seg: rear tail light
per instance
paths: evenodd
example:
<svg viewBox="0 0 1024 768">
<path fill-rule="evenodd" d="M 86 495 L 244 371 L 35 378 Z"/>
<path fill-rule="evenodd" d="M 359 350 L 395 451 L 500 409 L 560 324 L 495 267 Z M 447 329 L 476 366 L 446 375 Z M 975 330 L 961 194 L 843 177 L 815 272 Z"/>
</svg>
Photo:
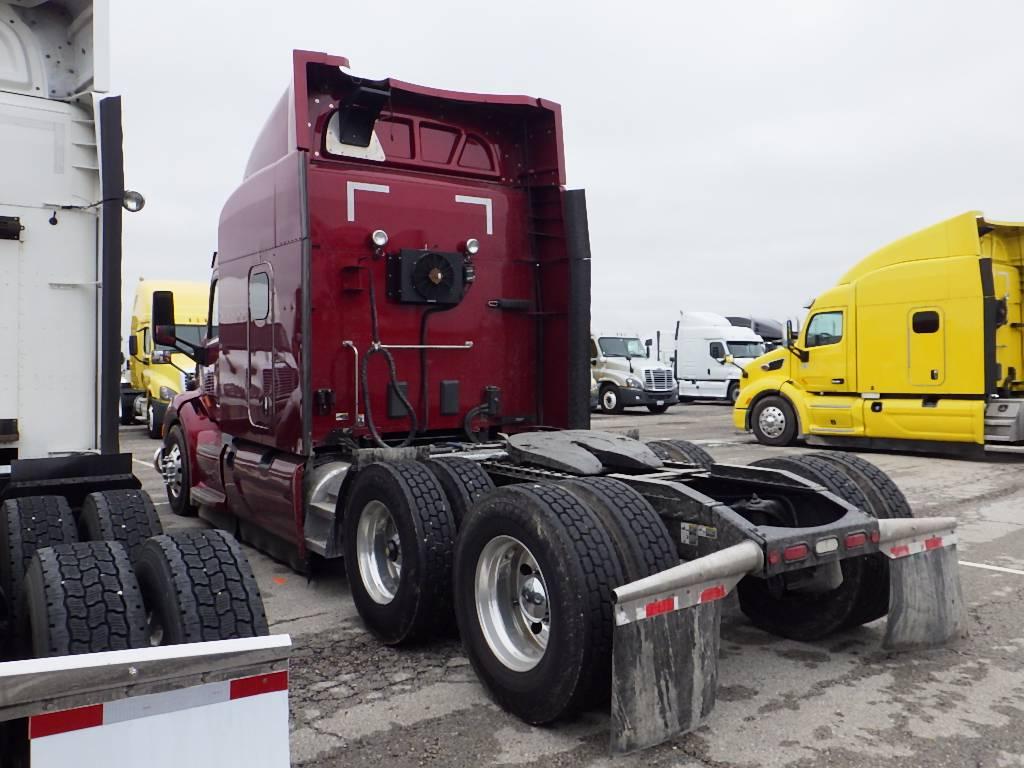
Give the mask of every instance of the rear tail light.
<svg viewBox="0 0 1024 768">
<path fill-rule="evenodd" d="M 879 543 L 880 539 L 880 532 L 877 530 L 873 530 L 870 535 L 870 541 L 875 544 Z"/>
<path fill-rule="evenodd" d="M 838 550 L 839 546 L 838 538 L 833 537 L 829 537 L 817 541 L 814 546 L 815 553 L 819 555 L 829 554 Z"/>
<path fill-rule="evenodd" d="M 809 547 L 805 544 L 796 544 L 785 548 L 783 551 L 783 559 L 787 562 L 793 562 L 805 559 L 809 553 Z"/>
<path fill-rule="evenodd" d="M 853 533 L 847 535 L 844 542 L 847 549 L 853 549 L 861 547 L 865 545 L 867 541 L 867 537 L 865 533 L 861 532 Z"/>
</svg>

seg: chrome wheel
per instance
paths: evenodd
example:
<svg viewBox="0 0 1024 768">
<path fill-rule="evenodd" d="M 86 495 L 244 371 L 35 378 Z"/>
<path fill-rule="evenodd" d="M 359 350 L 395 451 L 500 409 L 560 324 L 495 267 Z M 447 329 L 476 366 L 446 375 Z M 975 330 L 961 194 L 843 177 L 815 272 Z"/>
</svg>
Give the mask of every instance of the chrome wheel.
<svg viewBox="0 0 1024 768">
<path fill-rule="evenodd" d="M 147 410 L 147 427 L 150 433 L 154 432 L 155 421 L 155 417 L 154 410 L 152 405 L 148 405 Z"/>
<path fill-rule="evenodd" d="M 183 470 L 182 454 L 179 446 L 176 441 L 162 458 L 161 464 L 163 480 L 170 495 L 174 498 L 178 498 L 182 492 Z"/>
<path fill-rule="evenodd" d="M 768 406 L 761 411 L 758 417 L 758 426 L 761 432 L 768 438 L 775 439 L 781 436 L 786 428 L 786 417 L 783 411 L 776 406 Z"/>
<path fill-rule="evenodd" d="M 476 609 L 482 633 L 491 651 L 504 666 L 516 672 L 525 672 L 534 668 L 543 657 L 549 640 L 551 620 L 547 589 L 543 574 L 529 549 L 516 539 L 508 536 L 498 536 L 487 543 L 481 552 L 476 567 L 475 590 Z"/>
<path fill-rule="evenodd" d="M 378 500 L 371 500 L 361 511 L 356 534 L 356 552 L 359 571 L 362 582 L 372 601 L 382 605 L 388 604 L 394 599 L 400 584 L 402 561 L 400 538 L 393 518 L 387 506 Z"/>
</svg>

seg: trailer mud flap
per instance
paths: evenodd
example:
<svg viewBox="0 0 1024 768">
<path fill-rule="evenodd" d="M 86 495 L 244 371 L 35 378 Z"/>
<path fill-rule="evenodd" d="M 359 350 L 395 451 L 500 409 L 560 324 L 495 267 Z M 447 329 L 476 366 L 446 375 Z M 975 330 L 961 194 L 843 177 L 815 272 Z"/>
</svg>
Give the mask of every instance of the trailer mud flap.
<svg viewBox="0 0 1024 768">
<path fill-rule="evenodd" d="M 614 589 L 616 600 L 611 713 L 611 752 L 619 754 L 653 746 L 673 736 L 694 729 L 710 714 L 716 701 L 721 601 L 744 575 L 762 568 L 763 556 L 759 545 L 748 541 Z"/>
<path fill-rule="evenodd" d="M 879 548 L 890 560 L 890 607 L 883 646 L 887 649 L 898 650 L 941 645 L 966 635 L 966 629 L 956 547 L 955 518 L 879 519 Z"/>
</svg>

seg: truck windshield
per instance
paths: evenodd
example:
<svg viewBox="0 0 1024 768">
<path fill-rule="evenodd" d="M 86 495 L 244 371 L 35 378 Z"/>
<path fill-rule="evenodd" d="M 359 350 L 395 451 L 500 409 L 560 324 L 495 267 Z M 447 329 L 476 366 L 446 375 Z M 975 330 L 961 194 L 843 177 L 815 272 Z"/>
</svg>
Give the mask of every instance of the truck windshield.
<svg viewBox="0 0 1024 768">
<path fill-rule="evenodd" d="M 207 329 L 206 325 L 180 325 L 175 326 L 174 334 L 177 338 L 197 345 L 201 343 Z M 159 344 L 155 344 L 155 349 L 173 351 L 174 347 Z"/>
<path fill-rule="evenodd" d="M 730 353 L 735 358 L 755 358 L 760 356 L 765 353 L 765 346 L 763 342 L 746 341 L 735 342 L 726 342 Z"/>
<path fill-rule="evenodd" d="M 638 338 L 607 337 L 603 337 L 598 340 L 604 357 L 642 357 L 646 356 L 646 348 Z"/>
</svg>

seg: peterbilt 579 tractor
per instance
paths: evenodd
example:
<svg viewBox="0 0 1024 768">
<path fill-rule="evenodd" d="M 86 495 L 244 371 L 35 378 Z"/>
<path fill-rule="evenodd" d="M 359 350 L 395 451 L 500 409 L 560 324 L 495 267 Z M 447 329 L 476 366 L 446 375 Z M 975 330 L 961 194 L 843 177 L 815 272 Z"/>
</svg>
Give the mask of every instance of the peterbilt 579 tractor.
<svg viewBox="0 0 1024 768">
<path fill-rule="evenodd" d="M 174 399 L 164 420 L 164 444 L 154 457 L 177 515 L 201 514 L 303 570 L 322 559 L 343 557 L 355 605 L 368 629 L 389 645 L 425 640 L 457 625 L 470 662 L 499 704 L 530 723 L 547 723 L 610 700 L 614 751 L 638 749 L 697 726 L 715 705 L 721 600 L 736 588 L 741 609 L 759 627 L 790 638 L 814 639 L 888 615 L 885 642 L 893 648 L 948 642 L 963 631 L 953 518 L 914 519 L 893 482 L 870 463 L 843 454 L 771 459 L 768 466 L 724 466 L 685 440 L 641 441 L 588 430 L 589 245 L 584 193 L 565 189 L 560 107 L 544 99 L 449 92 L 391 79 L 372 81 L 354 77 L 345 58 L 297 50 L 291 82 L 258 137 L 241 183 L 223 208 L 211 284 L 209 332 L 201 345 L 174 339 L 174 294 L 156 293 L 152 313 L 156 340 L 189 352 L 197 362 L 199 387 Z"/>
</svg>

